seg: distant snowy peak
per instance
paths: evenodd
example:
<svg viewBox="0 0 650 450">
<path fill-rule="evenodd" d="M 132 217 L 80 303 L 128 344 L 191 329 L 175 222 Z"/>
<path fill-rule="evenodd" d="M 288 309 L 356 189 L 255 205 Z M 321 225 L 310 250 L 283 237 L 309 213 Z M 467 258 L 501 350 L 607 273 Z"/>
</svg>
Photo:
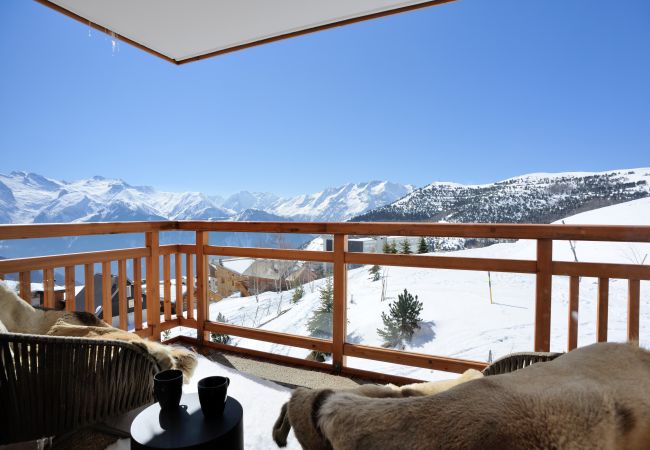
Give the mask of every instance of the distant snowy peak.
<svg viewBox="0 0 650 450">
<path fill-rule="evenodd" d="M 0 175 L 0 223 L 55 223 L 97 221 L 145 220 L 276 220 L 339 221 L 392 202 L 412 191 L 413 187 L 382 181 L 355 184 L 351 183 L 309 195 L 302 195 L 287 199 L 280 199 L 276 194 L 242 191 L 224 200 L 217 196 L 209 196 L 199 192 L 174 193 L 157 191 L 150 187 L 131 185 L 120 179 L 113 179 L 100 176 L 69 182 L 50 179 L 37 174 L 25 172 L 13 172 L 8 175 Z"/>
<path fill-rule="evenodd" d="M 435 182 L 416 190 L 393 203 L 356 216 L 353 220 L 357 221 L 441 221 L 467 223 L 549 223 L 562 217 L 593 209 L 640 198 L 650 196 L 650 168 L 588 173 L 584 172 L 544 173 L 528 174 L 489 184 L 477 185 L 465 185 L 454 183 Z"/>
<path fill-rule="evenodd" d="M 412 192 L 413 186 L 393 183 L 386 181 L 373 181 L 362 183 L 351 183 L 312 194 L 305 194 L 287 199 L 280 199 L 271 205 L 268 211 L 281 216 L 292 217 L 296 220 L 319 221 L 345 221 L 352 217 L 383 205 L 388 204 Z"/>
<path fill-rule="evenodd" d="M 230 209 L 237 212 L 241 212 L 249 209 L 262 210 L 266 210 L 275 202 L 280 198 L 276 195 L 268 192 L 264 193 L 258 192 L 240 191 L 226 198 L 221 205 L 224 208 Z"/>
<path fill-rule="evenodd" d="M 70 182 L 53 180 L 37 174 L 22 172 L 13 172 L 8 175 L 0 175 L 0 221 L 6 223 L 53 223 L 98 221 L 192 219 L 224 219 L 230 217 L 235 212 L 220 207 L 204 194 L 198 193 L 177 193 L 159 192 L 148 186 L 133 186 L 120 179 L 112 179 L 99 176 Z"/>
</svg>

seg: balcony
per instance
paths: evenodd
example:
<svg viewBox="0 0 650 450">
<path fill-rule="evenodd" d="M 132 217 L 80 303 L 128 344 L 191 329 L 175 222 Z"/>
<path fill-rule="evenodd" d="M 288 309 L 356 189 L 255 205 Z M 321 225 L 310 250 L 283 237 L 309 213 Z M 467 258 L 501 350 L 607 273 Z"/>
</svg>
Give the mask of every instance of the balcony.
<svg viewBox="0 0 650 450">
<path fill-rule="evenodd" d="M 75 310 L 75 286 L 82 283 L 86 288 L 84 310 L 95 313 L 94 291 L 95 267 L 101 266 L 103 299 L 110 299 L 112 273 L 117 266 L 118 300 L 117 312 L 109 300 L 102 303 L 104 321 L 115 315 L 113 324 L 142 337 L 254 358 L 270 362 L 343 376 L 403 384 L 424 379 L 419 374 L 433 373 L 435 378 L 445 378 L 441 372 L 461 373 L 469 369 L 483 370 L 488 364 L 488 354 L 482 359 L 430 354 L 362 344 L 347 332 L 350 317 L 347 309 L 355 302 L 348 281 L 350 274 L 366 270 L 368 265 L 441 270 L 451 274 L 460 271 L 496 274 L 504 273 L 534 277 L 529 309 L 520 312 L 532 323 L 529 348 L 516 347 L 517 351 L 567 351 L 578 347 L 579 331 L 589 331 L 598 342 L 607 341 L 614 330 L 614 339 L 638 341 L 642 325 L 640 309 L 643 282 L 650 279 L 650 266 L 641 264 L 568 261 L 554 258 L 554 243 L 593 241 L 609 243 L 650 242 L 650 226 L 462 224 L 378 223 L 311 223 L 171 221 L 27 225 L 0 225 L 0 241 L 4 240 L 137 233 L 143 237 L 145 245 L 141 247 L 0 260 L 0 273 L 17 279 L 20 297 L 32 299 L 30 274 L 35 271 L 43 271 L 43 307 L 56 307 L 54 272 L 64 273 L 65 310 Z M 264 329 L 264 322 L 252 326 L 220 322 L 210 312 L 210 305 L 220 305 L 209 300 L 209 258 L 214 256 L 256 258 L 330 264 L 333 293 L 331 338 L 323 338 Z M 463 256 L 464 252 L 455 253 L 399 254 L 348 252 L 349 236 L 410 236 L 515 240 L 529 240 L 535 251 L 535 258 L 523 259 Z M 332 251 L 218 246 L 210 245 L 209 236 L 213 232 L 294 233 L 333 236 Z M 580 278 L 594 279 L 596 293 L 594 330 L 579 330 Z M 242 338 L 246 342 L 260 342 L 331 355 L 319 361 L 287 352 L 264 351 L 254 346 L 217 342 L 210 338 L 211 334 Z M 621 279 L 625 284 L 625 330 L 620 330 L 618 312 L 614 319 L 615 331 L 610 316 L 610 289 L 612 280 L 616 280 L 617 295 L 621 294 Z M 193 244 L 160 244 L 161 233 L 182 232 L 193 235 Z M 404 375 L 404 371 L 372 370 L 359 361 L 372 361 L 375 367 L 411 367 L 413 375 Z M 559 285 L 568 287 L 566 307 L 560 312 L 563 303 L 551 300 Z M 143 299 L 162 298 L 161 309 L 145 307 Z M 128 279 L 146 281 L 132 284 L 132 304 L 127 298 Z M 254 302 L 256 296 L 226 299 L 230 302 Z M 564 280 L 553 288 L 553 277 Z M 171 283 L 186 277 L 187 283 Z M 469 309 L 466 313 L 468 321 L 474 313 Z M 558 342 L 556 335 L 564 336 L 563 342 Z"/>
</svg>

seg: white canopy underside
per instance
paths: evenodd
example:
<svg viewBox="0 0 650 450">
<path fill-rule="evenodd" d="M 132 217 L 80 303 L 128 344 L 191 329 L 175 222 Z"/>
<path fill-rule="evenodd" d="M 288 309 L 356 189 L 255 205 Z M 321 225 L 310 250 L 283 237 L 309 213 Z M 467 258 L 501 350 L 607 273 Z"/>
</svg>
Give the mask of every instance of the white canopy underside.
<svg viewBox="0 0 650 450">
<path fill-rule="evenodd" d="M 394 0 L 37 0 L 91 25 L 100 27 L 176 63 L 180 63 L 252 45 L 256 43 L 323 27 L 334 24 L 392 11 L 443 3 L 450 0 L 431 1 L 427 0 L 412 1 Z"/>
</svg>

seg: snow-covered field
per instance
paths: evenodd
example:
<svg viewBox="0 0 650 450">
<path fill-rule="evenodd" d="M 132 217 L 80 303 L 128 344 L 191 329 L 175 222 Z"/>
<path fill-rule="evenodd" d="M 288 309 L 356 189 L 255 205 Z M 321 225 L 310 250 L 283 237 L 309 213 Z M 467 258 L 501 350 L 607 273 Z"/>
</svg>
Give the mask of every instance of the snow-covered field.
<svg viewBox="0 0 650 450">
<path fill-rule="evenodd" d="M 491 273 L 493 303 L 490 303 L 487 272 L 441 270 L 393 267 L 382 268 L 386 279 L 386 301 L 381 301 L 382 281 L 371 281 L 366 266 L 348 271 L 348 341 L 379 347 L 382 343 L 376 329 L 382 327 L 381 314 L 405 287 L 424 304 L 421 327 L 406 350 L 422 353 L 485 361 L 516 351 L 529 351 L 533 349 L 535 275 Z M 210 318 L 214 321 L 220 312 L 230 323 L 307 336 L 306 323 L 319 303 L 319 289 L 325 280 L 319 280 L 304 286 L 305 296 L 295 304 L 291 302 L 293 291 L 278 293 L 267 292 L 256 297 L 228 298 L 210 306 Z M 576 215 L 565 219 L 566 224 L 599 224 L 650 225 L 650 197 Z M 579 261 L 639 264 L 650 252 L 650 243 L 601 243 L 580 241 L 575 245 Z M 569 277 L 555 276 L 553 283 L 551 351 L 566 351 Z M 580 283 L 579 346 L 595 342 L 596 318 L 597 279 L 583 277 Z M 449 256 L 524 259 L 535 259 L 536 245 L 531 239 L 442 254 Z M 609 340 L 622 341 L 626 339 L 627 285 L 626 280 L 611 280 L 609 307 Z M 427 370 L 349 357 L 348 363 L 355 367 L 424 379 L 436 379 L 451 376 Z M 231 344 L 301 358 L 307 356 L 308 350 L 247 339 L 232 337 Z M 641 344 L 650 348 L 650 282 L 641 282 Z M 574 261 L 568 241 L 556 241 L 553 248 L 554 260 Z M 650 255 L 644 262 L 650 264 Z"/>
</svg>

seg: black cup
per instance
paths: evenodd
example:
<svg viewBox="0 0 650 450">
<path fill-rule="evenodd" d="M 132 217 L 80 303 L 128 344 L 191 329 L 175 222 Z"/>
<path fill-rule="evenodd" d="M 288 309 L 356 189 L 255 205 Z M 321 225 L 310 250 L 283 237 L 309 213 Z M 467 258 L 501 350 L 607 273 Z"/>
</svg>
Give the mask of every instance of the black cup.
<svg viewBox="0 0 650 450">
<path fill-rule="evenodd" d="M 227 390 L 230 382 L 229 378 L 220 376 L 212 376 L 201 379 L 198 383 L 198 394 L 202 411 L 205 417 L 217 417 L 222 415 L 224 410 L 225 404 L 227 397 Z"/>
<path fill-rule="evenodd" d="M 177 408 L 179 406 L 182 393 L 183 375 L 181 370 L 165 370 L 158 373 L 154 376 L 154 394 L 157 401 L 159 402 L 161 409 L 165 410 Z"/>
</svg>

